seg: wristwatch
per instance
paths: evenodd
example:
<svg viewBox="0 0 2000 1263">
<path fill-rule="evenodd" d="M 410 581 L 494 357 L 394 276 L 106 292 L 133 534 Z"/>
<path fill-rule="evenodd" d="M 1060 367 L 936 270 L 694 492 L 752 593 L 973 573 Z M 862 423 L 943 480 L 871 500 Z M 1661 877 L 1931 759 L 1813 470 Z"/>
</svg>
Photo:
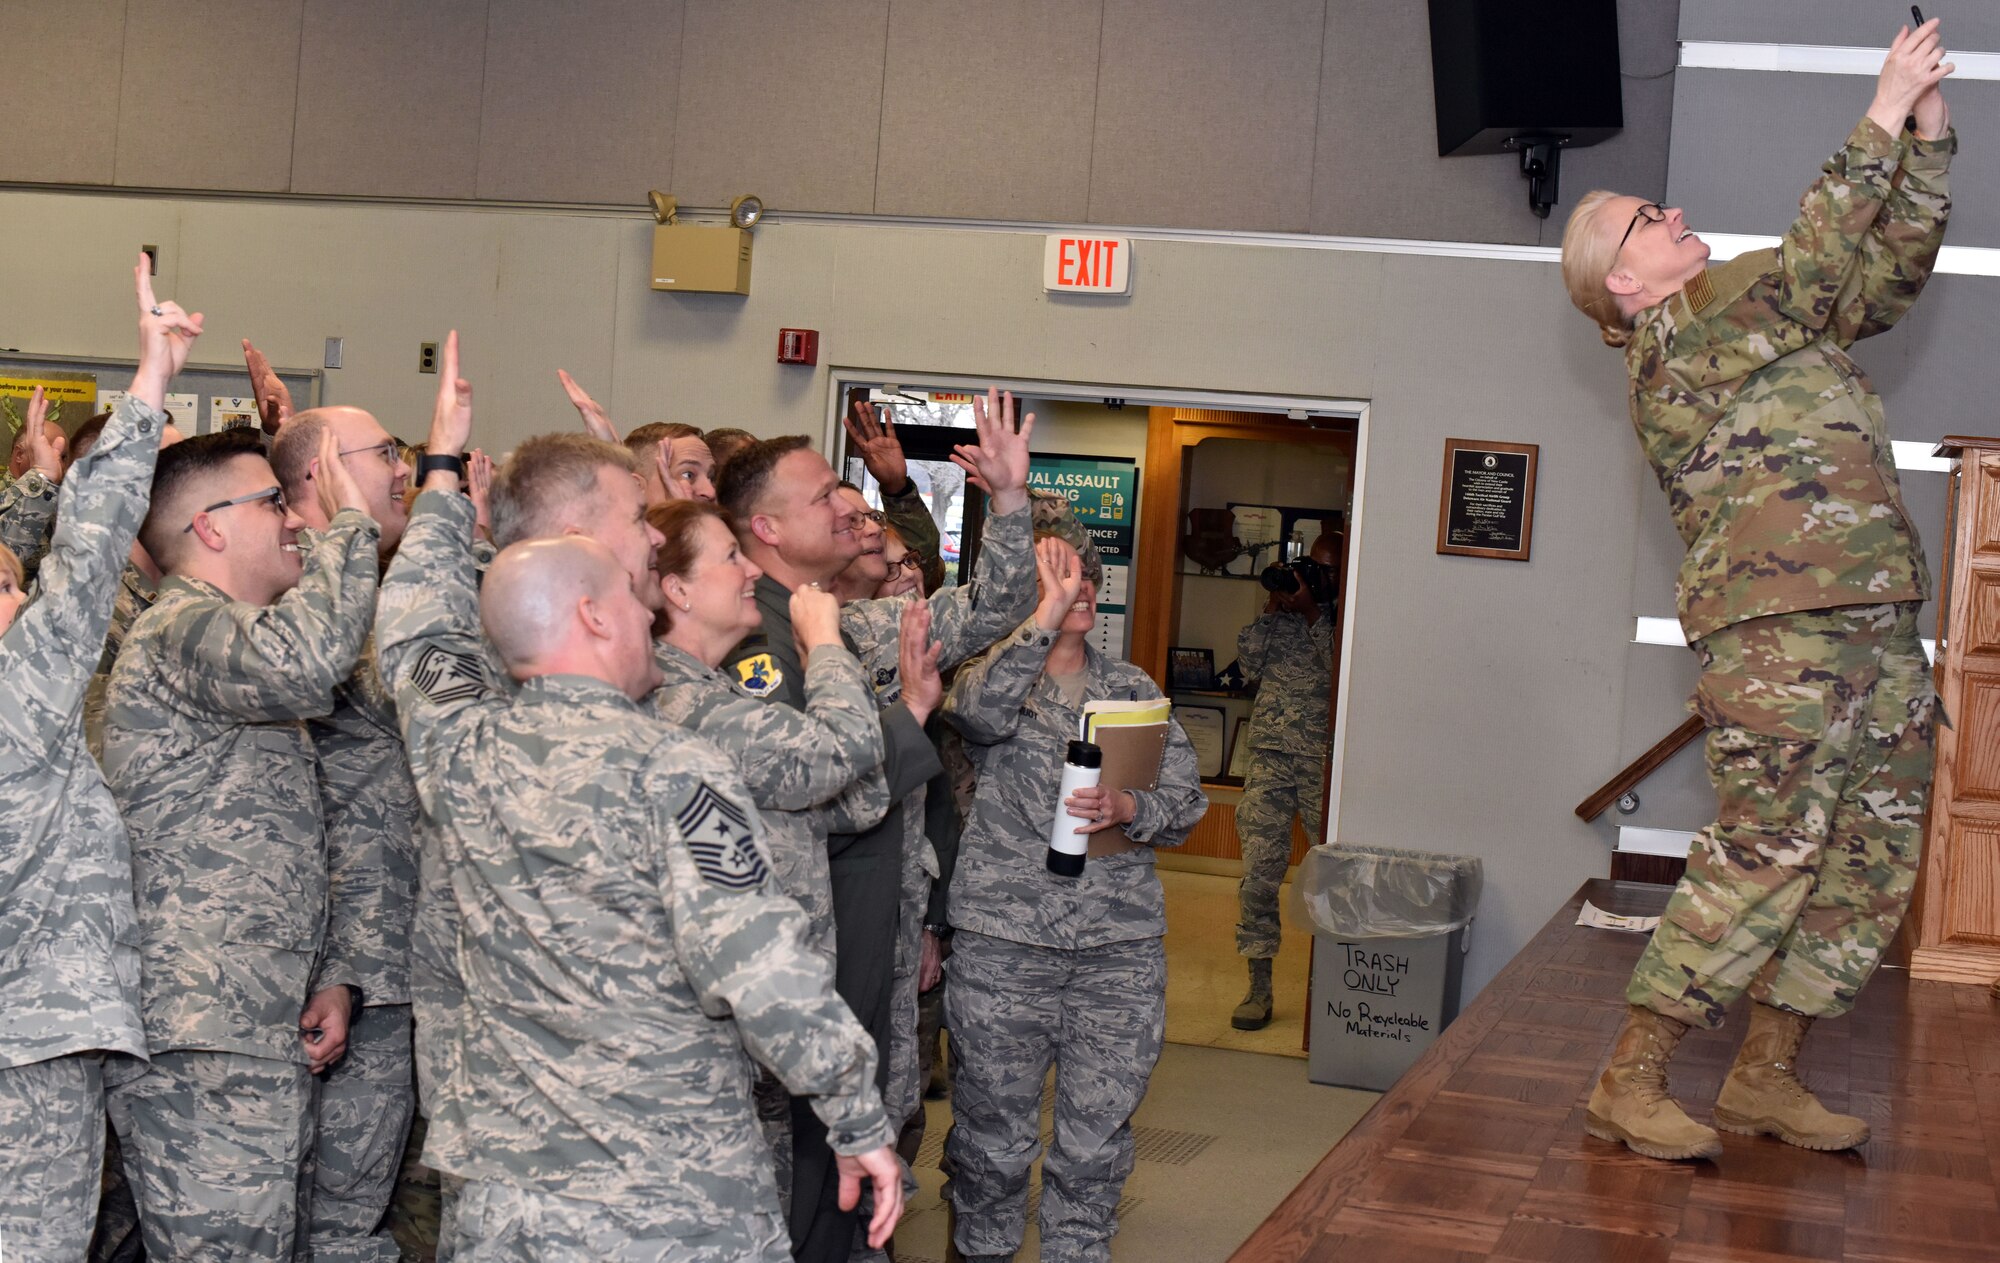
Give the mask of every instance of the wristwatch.
<svg viewBox="0 0 2000 1263">
<path fill-rule="evenodd" d="M 466 474 L 467 461 L 463 455 L 436 454 L 427 454 L 421 457 L 418 464 L 417 479 L 420 485 L 432 472 L 448 471 L 463 479 Z"/>
</svg>

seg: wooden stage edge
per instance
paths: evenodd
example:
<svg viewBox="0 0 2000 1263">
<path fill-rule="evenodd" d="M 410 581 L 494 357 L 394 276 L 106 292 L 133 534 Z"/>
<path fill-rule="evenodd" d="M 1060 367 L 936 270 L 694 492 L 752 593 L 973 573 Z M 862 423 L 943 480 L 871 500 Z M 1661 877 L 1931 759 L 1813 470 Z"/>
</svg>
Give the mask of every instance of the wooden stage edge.
<svg viewBox="0 0 2000 1263">
<path fill-rule="evenodd" d="M 1232 1263 L 1552 1263 L 1720 1263 L 1725 1260 L 2000 1263 L 2000 1006 L 1983 986 L 1914 980 L 1903 970 L 1881 969 L 1850 1016 L 1816 1023 L 1801 1058 L 1804 1078 L 1830 1108 L 1863 1116 L 1874 1133 L 1861 1151 L 1812 1153 L 1768 1138 L 1723 1134 L 1724 1156 L 1714 1162 L 1664 1164 L 1584 1134 L 1583 1108 L 1625 1013 L 1624 987 L 1647 936 L 1575 926 L 1584 899 L 1612 912 L 1656 915 L 1669 888 L 1597 879 L 1589 880 L 1232 1256 Z M 1705 1122 L 1743 1031 L 1740 1003 L 1721 1032 L 1692 1032 L 1671 1067 L 1672 1089 L 1691 1114 Z"/>
</svg>

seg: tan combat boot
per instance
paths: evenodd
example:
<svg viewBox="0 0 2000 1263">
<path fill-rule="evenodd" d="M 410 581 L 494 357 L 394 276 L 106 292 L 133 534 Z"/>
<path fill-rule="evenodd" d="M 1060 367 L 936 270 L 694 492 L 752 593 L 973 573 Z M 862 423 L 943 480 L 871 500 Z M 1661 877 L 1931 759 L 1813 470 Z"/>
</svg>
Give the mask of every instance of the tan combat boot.
<svg viewBox="0 0 2000 1263">
<path fill-rule="evenodd" d="M 1622 1143 L 1643 1156 L 1671 1160 L 1719 1157 L 1723 1148 L 1715 1131 L 1692 1120 L 1667 1093 L 1666 1064 L 1688 1028 L 1685 1024 L 1636 1005 L 1630 1007 L 1609 1065 L 1599 1080 L 1588 1105 L 1586 1129 L 1591 1136 Z"/>
<path fill-rule="evenodd" d="M 1833 1151 L 1858 1147 L 1869 1138 L 1869 1127 L 1861 1118 L 1834 1114 L 1825 1109 L 1795 1074 L 1797 1054 L 1813 1019 L 1761 1004 L 1752 1004 L 1748 1030 L 1736 1060 L 1719 1093 L 1714 1112 L 1717 1127 L 1739 1134 L 1769 1134 L 1793 1145 L 1812 1150 Z"/>
</svg>

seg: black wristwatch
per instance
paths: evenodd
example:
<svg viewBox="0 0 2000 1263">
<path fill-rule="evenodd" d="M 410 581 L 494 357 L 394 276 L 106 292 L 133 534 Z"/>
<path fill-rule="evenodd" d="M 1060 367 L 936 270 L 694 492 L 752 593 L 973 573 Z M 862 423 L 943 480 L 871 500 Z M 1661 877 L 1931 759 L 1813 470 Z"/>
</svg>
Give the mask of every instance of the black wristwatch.
<svg viewBox="0 0 2000 1263">
<path fill-rule="evenodd" d="M 924 923 L 921 928 L 941 939 L 949 939 L 953 933 L 952 927 L 948 924 L 940 922 L 941 923 Z"/>
<path fill-rule="evenodd" d="M 450 471 L 463 480 L 466 475 L 467 461 L 463 455 L 434 454 L 427 453 L 418 460 L 417 481 L 420 486 L 431 472 Z"/>
</svg>

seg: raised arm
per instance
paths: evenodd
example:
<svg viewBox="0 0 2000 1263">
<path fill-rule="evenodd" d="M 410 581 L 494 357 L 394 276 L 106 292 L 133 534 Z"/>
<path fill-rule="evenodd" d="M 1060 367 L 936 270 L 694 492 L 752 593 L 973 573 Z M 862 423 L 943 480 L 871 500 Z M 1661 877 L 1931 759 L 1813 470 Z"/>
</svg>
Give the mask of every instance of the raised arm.
<svg viewBox="0 0 2000 1263">
<path fill-rule="evenodd" d="M 202 325 L 201 315 L 188 316 L 176 303 L 158 301 L 152 291 L 148 261 L 142 256 L 135 272 L 140 331 L 140 361 L 131 388 L 93 448 L 73 466 L 61 491 L 51 545 L 40 575 L 40 595 L 0 637 L 0 662 L 33 686 L 10 690 L 9 704 L 0 708 L 0 724 L 9 737 L 43 753 L 80 714 L 83 697 L 100 657 L 119 589 L 119 576 L 147 507 L 154 464 L 167 417 L 162 406 L 167 385 L 181 368 Z"/>
<path fill-rule="evenodd" d="M 25 577 L 31 584 L 35 579 L 52 532 L 59 484 L 63 476 L 64 437 L 51 438 L 46 434 L 47 402 L 43 388 L 38 386 L 32 391 L 23 430 L 17 442 L 27 446 L 31 463 L 21 477 L 0 491 L 0 543 L 11 549 L 22 564 Z"/>
</svg>

